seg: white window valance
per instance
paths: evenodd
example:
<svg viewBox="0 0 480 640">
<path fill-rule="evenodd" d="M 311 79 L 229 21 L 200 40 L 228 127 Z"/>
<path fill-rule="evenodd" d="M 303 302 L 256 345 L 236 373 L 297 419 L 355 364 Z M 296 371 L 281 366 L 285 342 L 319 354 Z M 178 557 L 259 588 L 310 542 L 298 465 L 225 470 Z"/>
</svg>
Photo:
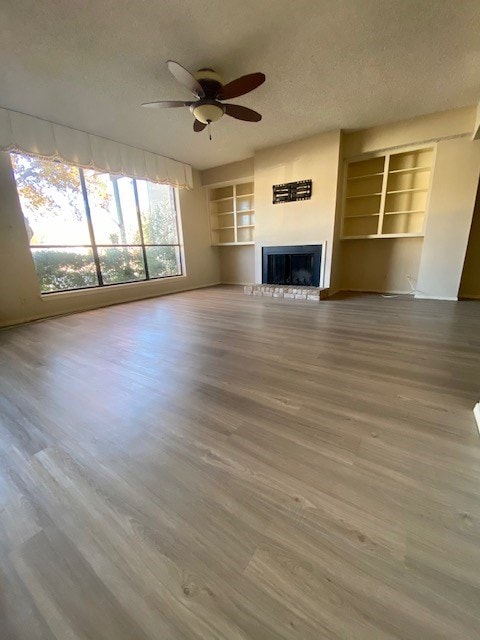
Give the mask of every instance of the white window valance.
<svg viewBox="0 0 480 640">
<path fill-rule="evenodd" d="M 146 151 L 91 134 L 47 121 L 36 117 L 0 108 L 0 150 L 10 151 L 40 156 L 61 161 L 85 168 L 90 168 L 103 172 L 147 180 L 157 183 L 168 184 L 174 187 L 192 189 L 193 185 L 192 169 L 189 165 Z"/>
</svg>

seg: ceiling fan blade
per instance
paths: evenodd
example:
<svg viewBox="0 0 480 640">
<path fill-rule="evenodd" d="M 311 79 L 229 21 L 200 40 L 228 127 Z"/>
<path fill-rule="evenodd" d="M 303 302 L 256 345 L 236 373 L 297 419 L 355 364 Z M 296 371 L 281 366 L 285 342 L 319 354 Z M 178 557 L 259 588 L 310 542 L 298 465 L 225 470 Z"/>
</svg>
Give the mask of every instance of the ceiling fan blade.
<svg viewBox="0 0 480 640">
<path fill-rule="evenodd" d="M 222 87 L 217 95 L 217 99 L 224 100 L 238 97 L 253 90 L 262 84 L 266 79 L 263 73 L 258 72 L 246 75 L 236 79 Z"/>
<path fill-rule="evenodd" d="M 204 123 L 203 123 L 196 119 L 195 120 L 193 126 L 193 130 L 196 132 L 200 132 L 208 125 Z"/>
<path fill-rule="evenodd" d="M 257 122 L 261 120 L 262 118 L 261 114 L 253 110 L 243 106 L 230 104 L 225 105 L 225 113 L 230 116 L 240 120 L 246 121 Z"/>
<path fill-rule="evenodd" d="M 188 101 L 157 101 L 151 102 L 144 103 L 140 106 L 151 108 L 170 108 L 188 106 L 194 104 L 194 102 Z"/>
<path fill-rule="evenodd" d="M 177 80 L 181 84 L 191 91 L 195 95 L 202 99 L 205 95 L 204 90 L 200 84 L 189 71 L 176 62 L 168 59 L 167 64 L 168 68 L 172 74 Z"/>
</svg>

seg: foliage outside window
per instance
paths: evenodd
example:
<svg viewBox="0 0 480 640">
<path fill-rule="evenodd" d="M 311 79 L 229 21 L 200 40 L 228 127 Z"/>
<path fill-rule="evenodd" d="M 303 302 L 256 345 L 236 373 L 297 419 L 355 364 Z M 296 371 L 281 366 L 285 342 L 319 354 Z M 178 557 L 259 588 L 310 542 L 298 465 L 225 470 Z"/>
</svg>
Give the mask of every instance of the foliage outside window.
<svg viewBox="0 0 480 640">
<path fill-rule="evenodd" d="M 182 275 L 181 252 L 174 190 L 170 186 L 156 184 L 143 180 L 105 174 L 35 157 L 11 153 L 11 157 L 18 192 L 29 237 L 31 250 L 42 293 L 102 286 Z"/>
</svg>

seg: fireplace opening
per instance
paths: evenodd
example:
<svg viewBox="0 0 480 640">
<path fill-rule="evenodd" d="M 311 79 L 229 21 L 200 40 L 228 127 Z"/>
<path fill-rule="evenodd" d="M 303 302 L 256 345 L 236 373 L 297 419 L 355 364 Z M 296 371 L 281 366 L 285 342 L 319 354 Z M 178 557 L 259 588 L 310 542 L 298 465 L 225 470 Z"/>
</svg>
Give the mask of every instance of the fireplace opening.
<svg viewBox="0 0 480 640">
<path fill-rule="evenodd" d="M 310 286 L 318 287 L 320 282 L 320 272 L 322 245 L 306 245 L 302 246 L 263 247 L 262 252 L 262 284 Z"/>
</svg>

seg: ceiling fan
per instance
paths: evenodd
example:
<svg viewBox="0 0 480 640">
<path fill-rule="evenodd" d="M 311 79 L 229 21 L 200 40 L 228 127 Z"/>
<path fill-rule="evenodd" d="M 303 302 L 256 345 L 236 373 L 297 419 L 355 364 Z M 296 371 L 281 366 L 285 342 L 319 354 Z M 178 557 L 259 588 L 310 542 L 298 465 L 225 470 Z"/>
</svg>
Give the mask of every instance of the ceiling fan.
<svg viewBox="0 0 480 640">
<path fill-rule="evenodd" d="M 193 101 L 161 101 L 142 103 L 143 107 L 156 108 L 189 107 L 195 118 L 193 128 L 195 132 L 201 132 L 205 127 L 218 120 L 225 114 L 240 120 L 255 122 L 261 121 L 262 117 L 258 112 L 243 106 L 231 104 L 223 104 L 221 101 L 238 97 L 250 92 L 262 84 L 265 80 L 265 75 L 261 73 L 254 73 L 243 76 L 224 85 L 222 77 L 213 70 L 208 68 L 200 69 L 193 75 L 177 62 L 170 60 L 167 63 L 168 68 L 178 82 L 191 91 L 198 98 Z"/>
</svg>

